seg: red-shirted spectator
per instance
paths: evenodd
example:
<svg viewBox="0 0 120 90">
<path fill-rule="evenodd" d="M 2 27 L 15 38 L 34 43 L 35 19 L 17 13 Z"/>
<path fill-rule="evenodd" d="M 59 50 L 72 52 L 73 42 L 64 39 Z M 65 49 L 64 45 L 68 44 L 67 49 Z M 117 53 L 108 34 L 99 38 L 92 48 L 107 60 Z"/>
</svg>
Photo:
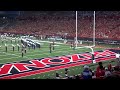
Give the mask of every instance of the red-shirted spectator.
<svg viewBox="0 0 120 90">
<path fill-rule="evenodd" d="M 111 71 L 112 71 L 112 65 L 110 64 L 108 64 L 108 70 Z"/>
<path fill-rule="evenodd" d="M 115 66 L 114 69 L 114 71 L 112 73 L 112 77 L 115 77 L 120 78 L 120 70 L 119 66 Z"/>
<path fill-rule="evenodd" d="M 102 64 L 102 62 L 97 63 L 99 64 L 99 65 L 96 70 L 96 78 L 100 79 L 104 78 L 105 73 L 105 69 Z"/>
</svg>

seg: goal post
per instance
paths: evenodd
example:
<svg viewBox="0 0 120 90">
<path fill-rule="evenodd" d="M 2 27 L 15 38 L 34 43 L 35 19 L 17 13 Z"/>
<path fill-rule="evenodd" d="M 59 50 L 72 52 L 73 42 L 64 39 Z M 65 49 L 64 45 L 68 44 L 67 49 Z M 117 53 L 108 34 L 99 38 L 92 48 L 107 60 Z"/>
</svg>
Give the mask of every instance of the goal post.
<svg viewBox="0 0 120 90">
<path fill-rule="evenodd" d="M 75 42 L 75 46 L 76 50 L 78 48 L 87 48 L 91 49 L 92 53 L 91 51 L 92 59 L 93 63 L 97 63 L 96 62 L 94 59 L 94 52 L 93 47 L 95 47 L 95 31 L 96 27 L 95 29 L 96 22 L 95 24 L 96 15 L 96 12 L 94 11 L 93 17 L 94 15 L 93 24 L 93 45 L 91 46 L 84 46 L 78 47 L 78 22 L 77 24 L 78 16 L 78 12 L 76 10 L 76 33 Z"/>
<path fill-rule="evenodd" d="M 77 47 L 78 42 L 77 38 L 78 36 L 76 35 L 78 35 L 77 31 L 78 33 L 77 28 L 77 10 L 76 13 L 76 32 L 75 43 L 76 47 L 75 45 L 76 49 Z"/>
</svg>

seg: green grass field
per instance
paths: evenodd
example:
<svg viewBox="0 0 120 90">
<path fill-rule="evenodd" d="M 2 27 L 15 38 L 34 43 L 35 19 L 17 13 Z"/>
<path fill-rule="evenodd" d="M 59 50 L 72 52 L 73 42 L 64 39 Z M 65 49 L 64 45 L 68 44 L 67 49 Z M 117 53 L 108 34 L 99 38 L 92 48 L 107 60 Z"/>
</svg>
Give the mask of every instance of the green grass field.
<svg viewBox="0 0 120 90">
<path fill-rule="evenodd" d="M 21 78 L 24 79 L 48 79 L 46 78 L 51 79 L 55 79 L 55 74 L 56 72 L 60 74 L 62 77 L 63 79 L 65 76 L 65 70 L 64 69 L 60 69 L 60 70 L 53 71 L 39 74 L 34 75 Z M 70 67 L 69 70 L 68 76 L 76 75 L 81 74 L 82 70 L 83 72 L 83 66 L 85 65 L 81 65 L 81 66 Z M 111 65 L 116 65 L 116 64 L 115 60 L 111 60 L 109 61 L 105 61 L 104 60 L 103 65 L 105 68 L 108 64 L 109 63 L 113 64 Z M 89 66 L 91 70 L 95 71 L 97 66 L 99 65 L 97 64 L 90 64 L 87 66 Z"/>
<path fill-rule="evenodd" d="M 91 52 L 91 50 L 86 48 L 84 48 L 73 50 L 74 49 L 70 48 L 70 45 L 63 44 L 59 44 L 57 43 L 55 47 L 55 50 L 52 50 L 52 53 L 50 53 L 49 48 L 49 42 L 42 42 L 39 40 L 40 43 L 42 43 L 40 50 L 39 48 L 37 48 L 34 50 L 35 49 L 30 49 L 30 51 L 27 47 L 27 53 L 23 55 L 25 56 L 23 58 L 21 54 L 21 47 L 19 52 L 18 50 L 18 48 L 16 45 L 15 49 L 14 53 L 12 49 L 12 44 L 17 45 L 18 44 L 22 45 L 21 44 L 19 40 L 19 44 L 17 39 L 16 42 L 14 40 L 11 44 L 11 42 L 8 38 L 6 43 L 6 41 L 3 42 L 3 44 L 1 40 L 0 44 L 1 48 L 0 49 L 0 63 L 2 64 L 7 63 L 16 62 L 34 59 L 38 58 L 51 57 L 65 55 L 75 54 L 76 53 Z M 57 72 L 61 74 L 63 77 L 64 75 L 64 69 L 60 69 L 62 70 L 54 71 L 49 72 L 36 75 L 34 75 L 22 78 L 23 79 L 44 79 L 49 77 L 50 78 L 56 77 L 55 76 L 55 72 Z M 72 67 L 71 66 L 70 71 L 69 75 L 78 74 L 82 71 L 82 66 L 78 66 L 76 67 Z M 8 46 L 8 50 L 6 53 L 5 50 L 5 42 Z M 94 48 L 95 52 L 97 50 L 103 50 L 103 48 Z M 111 46 L 107 46 L 105 47 L 109 47 Z"/>
</svg>

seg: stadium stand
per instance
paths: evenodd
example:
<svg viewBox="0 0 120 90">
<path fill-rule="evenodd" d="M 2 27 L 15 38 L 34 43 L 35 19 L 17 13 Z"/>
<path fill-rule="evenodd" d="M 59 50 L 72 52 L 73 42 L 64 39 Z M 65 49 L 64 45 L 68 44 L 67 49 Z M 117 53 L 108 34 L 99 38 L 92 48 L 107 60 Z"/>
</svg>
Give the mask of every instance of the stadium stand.
<svg viewBox="0 0 120 90">
<path fill-rule="evenodd" d="M 37 11 L 37 14 L 26 14 L 22 16 L 17 17 L 16 20 L 14 20 L 15 23 L 11 25 L 5 26 L 7 27 L 3 29 L 5 30 L 0 30 L 1 34 L 3 31 L 4 33 L 7 32 L 17 34 L 29 34 L 46 35 L 56 35 L 65 36 L 65 33 L 67 33 L 66 37 L 75 37 L 75 16 L 71 14 L 71 16 L 63 16 L 60 14 L 58 15 L 54 14 L 50 15 L 44 14 L 39 14 Z M 120 12 L 113 12 L 115 13 L 107 12 L 97 12 L 96 15 L 96 38 L 101 39 L 119 40 L 120 38 L 119 33 L 120 35 L 119 24 L 120 26 L 119 20 L 120 22 L 120 18 L 119 16 Z M 93 33 L 90 32 L 93 32 L 93 16 L 90 14 L 88 15 L 79 16 L 78 21 L 78 37 L 87 38 L 91 38 L 93 37 Z"/>
<path fill-rule="evenodd" d="M 98 72 L 99 71 L 98 69 L 99 65 L 97 68 L 96 66 L 96 70 L 98 70 L 98 71 L 91 71 L 90 67 L 86 65 L 84 67 L 85 71 L 84 69 L 83 72 L 77 75 L 70 76 L 64 77 L 63 77 L 59 74 L 57 72 L 57 77 L 53 79 L 83 79 L 81 80 L 86 79 L 116 79 L 120 78 L 120 66 L 117 65 L 113 66 L 112 66 L 111 70 L 107 69 L 110 67 L 104 67 L 103 71 L 101 71 L 105 73 Z M 99 77 L 98 74 L 98 73 L 99 73 Z"/>
</svg>

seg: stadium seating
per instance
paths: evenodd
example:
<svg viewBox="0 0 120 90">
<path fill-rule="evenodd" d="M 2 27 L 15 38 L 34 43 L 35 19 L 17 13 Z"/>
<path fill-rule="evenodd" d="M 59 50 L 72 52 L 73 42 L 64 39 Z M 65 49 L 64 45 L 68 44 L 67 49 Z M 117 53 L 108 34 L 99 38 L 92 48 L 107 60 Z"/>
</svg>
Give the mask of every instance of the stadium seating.
<svg viewBox="0 0 120 90">
<path fill-rule="evenodd" d="M 32 14 L 28 14 L 21 16 L 17 17 L 15 23 L 11 25 L 8 25 L 4 30 L 0 31 L 1 32 L 6 32 L 20 34 L 30 34 L 47 35 L 58 35 L 65 36 L 65 33 L 67 33 L 66 37 L 71 36 L 71 37 L 75 37 L 75 18 L 73 17 L 69 17 L 56 14 L 52 16 L 45 14 L 47 15 L 38 15 L 39 14 L 37 11 L 37 15 Z M 120 21 L 119 15 L 120 13 L 118 12 L 110 13 L 112 12 L 101 12 L 103 13 L 98 12 L 96 15 L 96 38 L 103 39 L 108 39 L 119 40 L 120 38 L 119 33 L 120 35 L 119 25 L 120 25 L 119 21 Z M 93 36 L 93 16 L 89 16 L 89 15 L 87 16 L 79 17 L 78 20 L 78 37 L 88 38 L 92 38 Z"/>
<path fill-rule="evenodd" d="M 108 70 L 108 67 L 105 67 L 105 70 L 104 71 L 105 71 L 105 75 L 101 77 L 96 77 L 96 71 L 92 71 L 90 70 L 92 72 L 92 79 L 117 79 L 120 78 L 120 67 L 117 65 L 116 66 L 112 66 L 111 70 Z M 59 79 L 85 79 L 82 77 L 82 74 L 74 75 L 73 76 L 67 76 L 67 77 L 64 77 L 60 75 Z M 54 78 L 54 79 L 58 79 L 58 78 Z M 108 73 L 108 72 L 110 72 Z M 89 68 L 90 69 L 90 68 Z M 107 69 L 106 69 L 107 68 Z"/>
</svg>

